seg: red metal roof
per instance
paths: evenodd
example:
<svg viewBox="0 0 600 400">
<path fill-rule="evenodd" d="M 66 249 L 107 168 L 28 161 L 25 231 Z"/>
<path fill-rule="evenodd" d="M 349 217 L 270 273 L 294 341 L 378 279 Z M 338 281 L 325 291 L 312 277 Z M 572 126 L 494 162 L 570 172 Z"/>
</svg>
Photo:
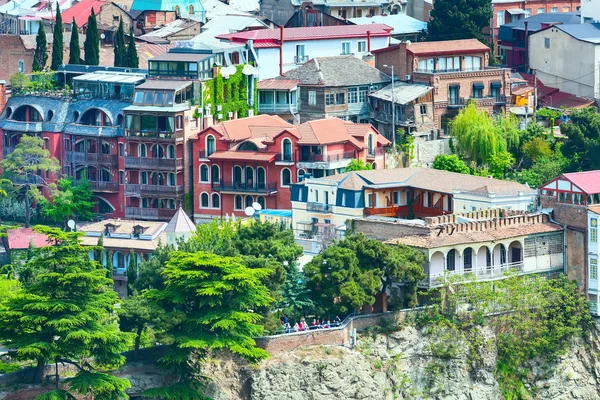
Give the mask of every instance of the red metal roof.
<svg viewBox="0 0 600 400">
<path fill-rule="evenodd" d="M 263 89 L 268 90 L 289 90 L 293 89 L 298 86 L 299 80 L 271 79 L 269 79 L 258 82 L 258 88 L 259 90 Z"/>
<path fill-rule="evenodd" d="M 489 52 L 490 48 L 476 39 L 464 39 L 462 40 L 452 40 L 428 42 L 416 42 L 406 46 L 406 51 L 412 54 L 423 56 L 427 55 L 450 54 L 461 54 L 474 53 Z M 400 45 L 396 45 L 371 51 L 376 54 L 398 49 Z"/>
<path fill-rule="evenodd" d="M 242 160 L 263 161 L 270 162 L 274 160 L 276 156 L 276 153 L 272 153 L 253 151 L 217 151 L 209 156 L 209 160 Z"/>
<path fill-rule="evenodd" d="M 568 180 L 576 186 L 585 192 L 587 195 L 600 193 L 600 170 L 593 170 L 595 171 L 590 171 L 570 173 L 566 173 L 562 175 L 563 178 Z"/>
<path fill-rule="evenodd" d="M 282 28 L 284 41 L 317 40 L 339 38 L 367 37 L 369 31 L 371 37 L 390 36 L 393 28 L 384 24 L 370 24 L 366 25 L 350 25 L 328 26 L 309 27 L 293 28 Z M 278 44 L 281 33 L 280 29 L 259 29 L 220 35 L 216 38 L 225 39 L 236 42 L 245 42 L 249 40 L 253 40 L 254 47 L 272 47 Z"/>
<path fill-rule="evenodd" d="M 100 0 L 83 0 L 69 8 L 62 13 L 62 19 L 65 24 L 71 23 L 73 18 L 75 18 L 75 21 L 78 27 L 81 27 L 87 24 L 88 17 L 90 16 L 93 8 L 96 15 L 100 12 L 101 8 L 107 2 Z"/>
<path fill-rule="evenodd" d="M 536 83 L 533 75 L 522 73 L 520 75 L 527 81 L 530 86 L 535 86 L 537 83 L 537 92 L 539 103 L 544 106 L 557 109 L 566 108 L 583 108 L 594 104 L 593 100 L 573 95 L 568 93 L 562 92 L 558 89 L 547 86 L 538 78 Z"/>
<path fill-rule="evenodd" d="M 7 236 L 9 249 L 15 250 L 16 249 L 26 249 L 29 247 L 30 241 L 33 241 L 33 245 L 37 248 L 44 247 L 48 245 L 46 235 L 34 232 L 32 228 L 19 228 L 15 229 L 11 229 L 7 231 Z"/>
</svg>

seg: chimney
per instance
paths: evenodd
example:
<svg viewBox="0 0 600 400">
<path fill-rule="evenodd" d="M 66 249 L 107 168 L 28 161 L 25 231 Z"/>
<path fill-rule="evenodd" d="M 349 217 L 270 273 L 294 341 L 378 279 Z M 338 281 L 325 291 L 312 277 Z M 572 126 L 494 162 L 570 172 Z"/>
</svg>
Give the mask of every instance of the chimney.
<svg viewBox="0 0 600 400">
<path fill-rule="evenodd" d="M 205 129 L 213 125 L 214 123 L 214 118 L 212 114 L 210 115 L 204 115 L 202 129 Z"/>
</svg>

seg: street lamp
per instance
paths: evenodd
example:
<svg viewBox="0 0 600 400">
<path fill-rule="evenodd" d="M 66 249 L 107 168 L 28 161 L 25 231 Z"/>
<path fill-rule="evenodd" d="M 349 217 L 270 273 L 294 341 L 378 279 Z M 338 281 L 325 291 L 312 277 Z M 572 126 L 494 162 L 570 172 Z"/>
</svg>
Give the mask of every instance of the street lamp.
<svg viewBox="0 0 600 400">
<path fill-rule="evenodd" d="M 392 140 L 394 151 L 395 151 L 396 140 L 395 121 L 395 98 L 394 83 L 395 79 L 394 74 L 394 66 L 392 65 L 388 65 L 384 64 L 383 67 L 392 69 L 391 70 L 392 84 Z"/>
</svg>

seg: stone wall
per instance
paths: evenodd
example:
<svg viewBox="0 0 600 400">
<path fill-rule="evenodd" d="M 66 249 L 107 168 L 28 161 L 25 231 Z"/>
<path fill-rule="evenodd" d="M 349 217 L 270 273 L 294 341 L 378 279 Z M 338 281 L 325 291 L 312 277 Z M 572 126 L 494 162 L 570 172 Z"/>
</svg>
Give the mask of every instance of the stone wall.
<svg viewBox="0 0 600 400">
<path fill-rule="evenodd" d="M 552 208 L 554 211 L 553 219 L 559 223 L 564 224 L 572 228 L 587 229 L 587 207 L 582 205 L 559 203 L 556 201 L 555 197 L 549 196 L 540 196 L 540 201 L 543 208 Z"/>
<path fill-rule="evenodd" d="M 431 166 L 438 155 L 445 154 L 451 154 L 449 139 L 436 139 L 438 140 L 416 141 L 414 147 L 414 157 L 411 161 L 411 167 L 427 167 Z"/>
<path fill-rule="evenodd" d="M 412 235 L 428 236 L 430 232 L 429 228 L 424 225 L 420 226 L 416 224 L 400 223 L 393 221 L 386 221 L 374 219 L 363 218 L 354 220 L 354 228 L 357 233 L 362 233 L 368 237 L 380 240 L 387 240 L 389 239 Z"/>
</svg>

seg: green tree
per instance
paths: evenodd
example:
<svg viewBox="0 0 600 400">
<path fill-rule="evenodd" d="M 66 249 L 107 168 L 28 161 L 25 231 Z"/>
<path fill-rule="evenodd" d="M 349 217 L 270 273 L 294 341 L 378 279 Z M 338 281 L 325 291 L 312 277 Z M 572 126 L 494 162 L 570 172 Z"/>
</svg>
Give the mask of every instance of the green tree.
<svg viewBox="0 0 600 400">
<path fill-rule="evenodd" d="M 538 159 L 546 157 L 547 158 L 551 157 L 553 154 L 552 150 L 548 141 L 541 137 L 537 137 L 530 140 L 523 144 L 522 148 L 522 152 L 524 156 L 529 160 L 533 162 L 537 161 Z"/>
<path fill-rule="evenodd" d="M 154 303 L 145 297 L 138 295 L 134 295 L 123 301 L 118 311 L 119 319 L 119 326 L 122 331 L 135 333 L 134 350 L 134 361 L 139 360 L 139 352 L 143 331 L 150 325 L 156 325 L 160 322 L 160 318 L 162 310 Z"/>
<path fill-rule="evenodd" d="M 310 291 L 307 287 L 304 277 L 295 262 L 287 266 L 286 271 L 286 279 L 281 289 L 281 299 L 277 304 L 277 308 L 284 309 L 287 313 L 298 317 L 310 313 L 314 307 L 314 303 L 310 297 Z"/>
<path fill-rule="evenodd" d="M 466 163 L 462 160 L 456 154 L 450 155 L 445 155 L 441 154 L 436 157 L 433 164 L 433 169 L 441 170 L 459 173 L 466 174 L 470 174 L 470 170 Z"/>
<path fill-rule="evenodd" d="M 427 39 L 433 41 L 437 41 L 475 38 L 481 41 L 485 41 L 483 30 L 490 26 L 490 21 L 493 14 L 488 0 L 436 0 L 434 8 L 431 13 L 427 29 Z"/>
<path fill-rule="evenodd" d="M 18 92 L 23 90 L 29 86 L 30 84 L 30 78 L 26 74 L 19 72 L 17 72 L 10 77 L 10 83 L 13 90 Z"/>
<path fill-rule="evenodd" d="M 164 290 L 164 279 L 163 272 L 165 264 L 170 260 L 172 253 L 176 250 L 173 246 L 164 244 L 160 242 L 149 260 L 141 260 L 138 270 L 138 275 L 134 286 L 137 291 L 141 292 L 147 289 L 151 289 Z"/>
<path fill-rule="evenodd" d="M 372 170 L 372 165 L 364 162 L 363 160 L 353 159 L 352 159 L 345 169 L 346 172 L 354 171 L 367 170 Z"/>
<path fill-rule="evenodd" d="M 573 110 L 570 114 L 571 124 L 560 124 L 561 133 L 568 137 L 561 149 L 563 155 L 570 161 L 566 168 L 568 172 L 577 171 L 584 171 L 600 169 L 600 116 L 593 107 L 589 107 L 581 110 Z"/>
<path fill-rule="evenodd" d="M 39 197 L 39 192 L 36 185 L 46 185 L 45 176 L 48 173 L 57 173 L 60 169 L 59 161 L 55 158 L 50 156 L 50 151 L 44 148 L 44 143 L 42 137 L 24 135 L 13 151 L 2 159 L 1 164 L 7 176 L 18 189 L 25 201 L 25 226 L 30 227 L 31 211 L 30 200 L 35 197 Z"/>
<path fill-rule="evenodd" d="M 41 71 L 45 68 L 48 56 L 47 51 L 47 40 L 45 31 L 43 27 L 44 26 L 40 26 L 36 38 L 36 48 L 34 54 L 32 67 L 32 71 Z"/>
<path fill-rule="evenodd" d="M 71 34 L 69 48 L 70 48 L 69 57 L 68 63 L 74 65 L 81 64 L 81 58 L 80 51 L 78 26 L 77 25 L 74 16 L 73 18 L 71 28 Z"/>
<path fill-rule="evenodd" d="M 97 242 L 96 248 L 94 251 L 94 259 L 102 266 L 104 266 L 104 260 L 106 251 L 104 247 L 104 236 L 102 233 Z"/>
<path fill-rule="evenodd" d="M 137 52 L 136 44 L 133 29 L 133 24 L 130 28 L 129 41 L 127 48 L 126 63 L 125 67 L 135 68 L 139 68 L 139 58 Z"/>
<path fill-rule="evenodd" d="M 52 55 L 51 64 L 51 70 L 56 71 L 63 63 L 64 46 L 63 37 L 63 26 L 61 12 L 58 3 L 56 5 L 56 16 L 53 31 Z"/>
<path fill-rule="evenodd" d="M 123 21 L 121 18 L 120 20 L 118 29 L 116 33 L 114 45 L 114 67 L 121 67 L 126 66 L 124 60 L 127 56 L 127 50 L 125 44 L 125 37 L 124 30 Z"/>
<path fill-rule="evenodd" d="M 126 273 L 127 273 L 128 285 L 127 290 L 129 295 L 133 295 L 134 286 L 138 275 L 137 256 L 133 250 L 134 249 L 130 249 L 129 256 L 129 261 Z"/>
<path fill-rule="evenodd" d="M 52 245 L 43 248 L 28 264 L 35 273 L 31 281 L 23 285 L 22 291 L 4 303 L 6 310 L 0 314 L 0 342 L 14 350 L 14 356 L 20 360 L 33 360 L 37 362 L 35 381 L 40 383 L 46 362 L 67 363 L 76 366 L 77 374 L 64 382 L 70 389 L 83 395 L 95 394 L 97 399 L 117 399 L 126 397 L 124 390 L 130 386 L 128 380 L 111 376 L 103 372 L 120 366 L 125 360 L 121 354 L 128 346 L 128 337 L 119 331 L 111 316 L 118 298 L 112 287 L 112 280 L 107 278 L 102 268 L 89 258 L 89 248 L 79 245 L 80 233 L 66 233 L 56 228 L 36 227 L 37 231 L 47 235 Z"/>
<path fill-rule="evenodd" d="M 48 217 L 53 221 L 57 223 L 62 223 L 65 227 L 67 221 L 72 218 L 76 221 L 90 221 L 93 215 L 92 209 L 94 204 L 92 199 L 93 195 L 90 183 L 85 176 L 76 185 L 71 177 L 59 179 L 57 182 L 49 184 L 50 194 L 50 200 L 40 199 L 41 204 L 43 205 L 42 214 Z"/>
<path fill-rule="evenodd" d="M 100 38 L 98 32 L 97 19 L 93 8 L 91 14 L 88 18 L 86 38 L 84 44 L 84 65 L 99 65 L 99 54 Z"/>
<path fill-rule="evenodd" d="M 267 288 L 262 283 L 271 271 L 264 269 L 252 269 L 243 265 L 240 257 L 224 257 L 204 252 L 189 253 L 175 251 L 164 268 L 165 286 L 164 290 L 149 290 L 145 295 L 162 306 L 171 323 L 169 330 L 173 343 L 172 348 L 167 355 L 160 360 L 162 364 L 175 372 L 179 381 L 168 387 L 147 391 L 144 396 L 155 398 L 177 398 L 183 400 L 190 398 L 198 398 L 197 390 L 202 384 L 198 377 L 199 369 L 197 363 L 190 362 L 192 356 L 201 362 L 209 356 L 212 351 L 225 349 L 246 359 L 256 361 L 268 357 L 268 353 L 256 346 L 253 338 L 262 334 L 262 327 L 258 323 L 262 317 L 251 310 L 261 307 L 266 307 L 273 301 Z M 182 395 L 182 389 L 188 394 L 194 393 L 194 395 Z"/>
<path fill-rule="evenodd" d="M 490 155 L 489 160 L 488 158 L 489 171 L 494 178 L 499 179 L 504 179 L 506 174 L 515 162 L 514 157 L 510 153 L 506 151 L 502 151 L 495 154 Z"/>
</svg>

